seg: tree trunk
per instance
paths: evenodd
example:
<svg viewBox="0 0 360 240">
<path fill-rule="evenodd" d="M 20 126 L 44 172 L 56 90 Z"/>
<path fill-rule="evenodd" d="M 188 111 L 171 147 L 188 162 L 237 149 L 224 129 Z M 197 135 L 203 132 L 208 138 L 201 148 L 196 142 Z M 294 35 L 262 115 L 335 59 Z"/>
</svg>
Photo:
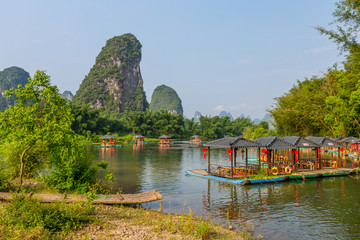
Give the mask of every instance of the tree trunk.
<svg viewBox="0 0 360 240">
<path fill-rule="evenodd" d="M 21 160 L 20 173 L 19 179 L 20 187 L 22 186 L 22 179 L 24 168 L 24 156 L 26 152 L 27 151 L 32 147 L 31 144 L 30 146 L 26 148 L 23 152 L 21 156 Z"/>
</svg>

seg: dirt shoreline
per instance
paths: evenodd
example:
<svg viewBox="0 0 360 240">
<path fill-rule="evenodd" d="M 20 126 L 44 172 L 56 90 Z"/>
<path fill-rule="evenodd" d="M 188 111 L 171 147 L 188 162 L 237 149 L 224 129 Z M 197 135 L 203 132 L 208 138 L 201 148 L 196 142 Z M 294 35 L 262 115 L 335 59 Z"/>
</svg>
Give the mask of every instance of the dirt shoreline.
<svg viewBox="0 0 360 240">
<path fill-rule="evenodd" d="M 189 232 L 191 227 L 186 224 L 182 224 L 181 221 L 186 221 L 193 226 L 202 222 L 199 219 L 188 215 L 184 215 L 185 217 L 178 215 L 162 213 L 154 210 L 150 210 L 127 207 L 105 206 L 96 206 L 96 217 L 97 221 L 84 227 L 84 228 L 77 233 L 77 236 L 82 237 L 86 236 L 92 239 L 202 239 L 199 232 Z M 205 239 L 244 239 L 239 232 L 230 230 L 222 226 L 213 224 L 208 224 L 212 226 L 209 235 Z"/>
<path fill-rule="evenodd" d="M 94 205 L 94 214 L 91 216 L 92 220 L 76 230 L 57 232 L 50 232 L 43 229 L 32 228 L 28 229 L 12 226 L 3 225 L 0 221 L 0 238 L 4 239 L 99 239 L 178 239 L 255 239 L 252 234 L 246 231 L 241 232 L 229 229 L 193 216 L 192 214 L 182 215 L 164 213 L 154 210 L 115 205 Z M 9 203 L 0 202 L 0 214 L 3 207 Z"/>
</svg>

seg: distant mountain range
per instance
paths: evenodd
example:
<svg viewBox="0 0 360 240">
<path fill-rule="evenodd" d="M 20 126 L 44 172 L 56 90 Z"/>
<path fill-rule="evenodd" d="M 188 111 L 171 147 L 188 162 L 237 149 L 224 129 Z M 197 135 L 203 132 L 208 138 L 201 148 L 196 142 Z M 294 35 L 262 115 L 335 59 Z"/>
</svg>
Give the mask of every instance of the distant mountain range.
<svg viewBox="0 0 360 240">
<path fill-rule="evenodd" d="M 73 97 L 73 95 L 71 91 L 66 91 L 68 90 L 64 91 L 61 95 L 62 97 L 70 100 L 71 101 Z"/>
<path fill-rule="evenodd" d="M 258 118 L 251 120 L 256 124 L 258 124 L 263 121 L 267 121 L 269 123 L 269 127 L 272 128 L 273 128 L 272 124 L 271 123 L 271 117 L 269 113 L 266 113 L 264 117 L 262 119 L 258 119 Z M 231 121 L 235 120 L 234 119 L 230 112 L 222 111 L 219 115 L 220 117 L 224 117 L 226 116 L 230 117 Z M 202 114 L 198 111 L 196 111 L 194 115 L 194 120 L 195 122 L 199 122 L 200 116 L 202 116 Z M 250 115 L 246 116 L 246 118 L 244 114 L 242 114 L 238 117 L 243 118 L 245 118 L 252 119 Z"/>
<path fill-rule="evenodd" d="M 222 112 L 221 111 L 219 115 L 220 117 L 224 117 L 228 116 L 232 122 L 234 119 L 230 112 L 226 113 L 228 112 L 223 111 Z"/>
</svg>

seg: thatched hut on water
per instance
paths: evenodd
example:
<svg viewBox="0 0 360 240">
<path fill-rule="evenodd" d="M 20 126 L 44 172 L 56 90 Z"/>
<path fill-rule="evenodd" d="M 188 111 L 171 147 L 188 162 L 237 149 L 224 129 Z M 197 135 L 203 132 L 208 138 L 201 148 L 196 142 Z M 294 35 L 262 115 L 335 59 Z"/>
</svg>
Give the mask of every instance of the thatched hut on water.
<svg viewBox="0 0 360 240">
<path fill-rule="evenodd" d="M 167 135 L 163 135 L 159 137 L 159 143 L 162 144 L 169 144 L 170 142 L 170 138 L 172 137 Z"/>
<path fill-rule="evenodd" d="M 110 135 L 105 135 L 101 137 L 100 136 L 101 146 L 105 147 L 109 147 L 114 146 L 116 145 L 116 141 L 117 137 Z"/>
<path fill-rule="evenodd" d="M 144 136 L 140 135 L 137 135 L 133 136 L 133 142 L 136 144 L 140 144 L 144 143 Z"/>
<path fill-rule="evenodd" d="M 225 176 L 232 178 L 236 175 L 240 176 L 250 175 L 248 174 L 257 170 L 255 165 L 250 166 L 248 163 L 248 148 L 260 148 L 260 144 L 250 140 L 245 139 L 241 137 L 232 137 L 226 136 L 223 138 L 219 139 L 209 142 L 205 144 L 203 149 L 205 157 L 207 151 L 208 154 L 208 169 L 207 169 L 209 173 L 215 170 L 211 169 L 210 152 L 210 147 L 221 148 L 228 148 L 227 152 L 229 155 L 230 167 L 224 167 L 218 166 L 216 170 L 217 174 Z M 245 159 L 245 166 L 237 165 L 236 162 L 237 153 L 238 149 L 242 149 L 246 152 Z"/>
</svg>

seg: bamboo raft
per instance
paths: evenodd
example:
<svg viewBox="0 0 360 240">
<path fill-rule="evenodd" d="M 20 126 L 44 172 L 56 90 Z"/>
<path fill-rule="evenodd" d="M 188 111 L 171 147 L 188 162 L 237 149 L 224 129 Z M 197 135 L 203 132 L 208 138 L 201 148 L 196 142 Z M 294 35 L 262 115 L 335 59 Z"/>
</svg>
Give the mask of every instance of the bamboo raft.
<svg viewBox="0 0 360 240">
<path fill-rule="evenodd" d="M 232 179 L 224 177 L 216 176 L 210 173 L 210 175 L 205 169 L 185 170 L 185 174 L 219 181 L 228 183 L 233 184 L 241 185 L 256 184 L 284 182 L 284 181 L 300 179 L 306 179 L 315 178 L 328 177 L 345 176 L 353 174 L 360 174 L 360 168 L 355 169 L 349 168 L 337 168 L 337 169 L 326 167 L 326 168 L 315 170 L 304 170 L 288 175 L 279 175 L 274 178 L 254 179 L 248 178 L 250 179 L 238 179 L 236 178 Z"/>
<path fill-rule="evenodd" d="M 108 194 L 110 195 L 103 194 L 95 195 L 98 197 L 92 201 L 95 204 L 104 204 L 108 205 L 117 204 L 137 204 L 155 201 L 162 199 L 162 195 L 158 192 L 156 190 L 152 190 L 147 192 L 134 194 Z M 35 194 L 29 193 L 31 194 L 27 194 L 27 197 L 32 198 L 36 198 L 45 203 L 50 203 L 60 201 L 64 201 L 67 203 L 80 202 L 84 202 L 88 201 L 84 195 L 78 194 Z M 5 192 L 0 192 L 0 201 L 8 201 L 13 199 L 13 194 Z"/>
</svg>

